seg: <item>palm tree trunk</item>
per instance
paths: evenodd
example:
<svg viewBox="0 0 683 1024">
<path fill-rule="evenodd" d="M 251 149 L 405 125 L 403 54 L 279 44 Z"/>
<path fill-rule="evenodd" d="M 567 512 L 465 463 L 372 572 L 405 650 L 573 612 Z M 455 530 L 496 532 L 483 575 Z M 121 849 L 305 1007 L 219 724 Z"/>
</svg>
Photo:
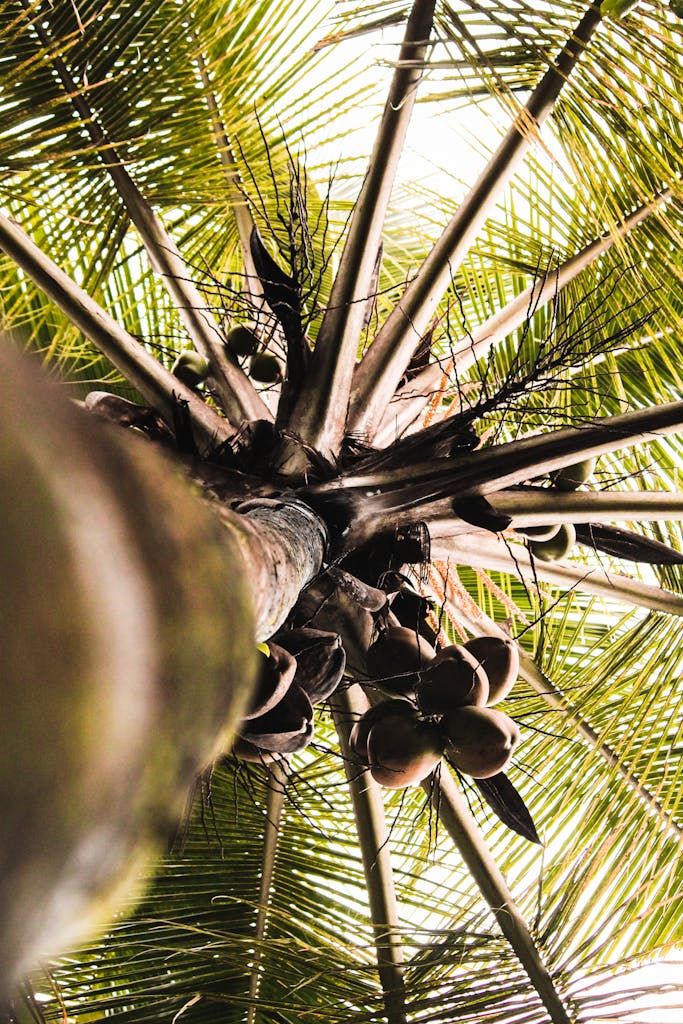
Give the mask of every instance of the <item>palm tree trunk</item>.
<svg viewBox="0 0 683 1024">
<path fill-rule="evenodd" d="M 117 891 L 130 889 L 147 857 L 171 832 L 196 773 L 229 745 L 251 695 L 255 670 L 255 641 L 278 629 L 302 588 L 321 567 L 326 532 L 312 511 L 299 504 L 247 508 L 244 515 L 217 513 L 183 479 L 176 466 L 141 439 L 129 438 L 64 400 L 55 388 L 40 382 L 6 339 L 0 349 L 0 472 L 3 528 L 0 538 L 0 647 L 3 653 L 4 737 L 0 752 L 0 805 L 3 809 L 3 841 L 0 845 L 0 999 L 18 973 L 41 957 L 61 951 L 107 918 Z"/>
</svg>

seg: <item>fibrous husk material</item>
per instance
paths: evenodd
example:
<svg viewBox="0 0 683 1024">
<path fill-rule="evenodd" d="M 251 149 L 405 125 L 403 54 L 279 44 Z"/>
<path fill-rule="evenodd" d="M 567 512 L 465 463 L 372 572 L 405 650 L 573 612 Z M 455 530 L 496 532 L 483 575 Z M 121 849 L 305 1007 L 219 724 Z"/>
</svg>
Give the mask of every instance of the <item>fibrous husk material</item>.
<svg viewBox="0 0 683 1024">
<path fill-rule="evenodd" d="M 265 714 L 248 722 L 241 734 L 243 738 L 261 749 L 282 753 L 295 753 L 305 748 L 313 737 L 313 709 L 307 694 L 293 681 L 284 698 L 271 710 Z"/>
<path fill-rule="evenodd" d="M 287 651 L 296 658 L 296 672 L 293 680 L 307 693 L 312 705 L 316 705 L 333 694 L 342 679 L 346 664 L 346 656 L 339 634 L 307 627 L 302 627 L 278 634 L 277 641 Z"/>
<path fill-rule="evenodd" d="M 258 747 L 249 741 L 241 737 L 237 737 L 232 746 L 231 754 L 238 758 L 239 760 L 264 765 L 278 761 L 282 761 L 285 755 L 272 751 L 267 751 Z"/>
<path fill-rule="evenodd" d="M 270 656 L 260 653 L 260 667 L 257 688 L 247 711 L 243 717 L 245 721 L 253 720 L 265 714 L 279 704 L 288 692 L 297 671 L 297 661 L 287 650 L 271 641 L 268 645 Z"/>
</svg>

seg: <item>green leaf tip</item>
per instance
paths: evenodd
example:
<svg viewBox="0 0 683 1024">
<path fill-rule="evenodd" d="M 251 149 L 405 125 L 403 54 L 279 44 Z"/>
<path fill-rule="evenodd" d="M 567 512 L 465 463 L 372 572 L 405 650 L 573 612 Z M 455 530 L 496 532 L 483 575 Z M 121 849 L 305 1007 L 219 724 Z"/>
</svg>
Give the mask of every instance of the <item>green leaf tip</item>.
<svg viewBox="0 0 683 1024">
<path fill-rule="evenodd" d="M 637 4 L 639 0 L 603 0 L 600 10 L 603 16 L 614 19 L 620 19 L 630 12 Z"/>
</svg>

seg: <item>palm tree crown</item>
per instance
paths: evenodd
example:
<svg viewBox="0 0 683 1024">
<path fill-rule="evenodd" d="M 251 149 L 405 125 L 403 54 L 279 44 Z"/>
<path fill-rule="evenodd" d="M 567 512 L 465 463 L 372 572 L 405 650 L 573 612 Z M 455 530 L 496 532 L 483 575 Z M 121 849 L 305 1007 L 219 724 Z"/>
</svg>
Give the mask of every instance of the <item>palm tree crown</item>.
<svg viewBox="0 0 683 1024">
<path fill-rule="evenodd" d="M 343 640 L 346 665 L 328 651 L 344 681 L 316 709 L 314 737 L 302 750 L 276 750 L 248 723 L 241 730 L 263 753 L 250 762 L 226 751 L 199 780 L 187 816 L 137 906 L 123 907 L 103 938 L 37 971 L 11 1011 L 59 1019 L 278 1021 L 593 1021 L 613 1018 L 605 979 L 667 954 L 681 942 L 680 687 L 683 547 L 681 301 L 683 25 L 676 2 L 433 2 L 320 5 L 234 0 L 57 0 L 50 4 L 11 0 L 2 5 L 0 278 L 4 324 L 58 371 L 67 395 L 176 451 L 214 502 L 245 512 L 246 501 L 314 510 L 328 541 L 325 568 L 289 612 L 285 630 L 314 627 Z M 424 665 L 373 666 L 367 648 L 401 623 L 436 649 L 494 636 L 519 654 L 519 679 L 501 706 L 522 735 L 510 765 L 475 780 L 453 752 L 416 786 L 381 788 L 359 756 L 352 728 L 386 694 L 413 697 L 399 682 L 412 671 L 423 686 Z M 470 116 L 473 107 L 502 129 L 475 182 L 459 183 L 458 153 L 443 153 L 439 127 Z M 449 167 L 455 198 L 396 176 L 416 101 L 424 104 L 432 123 L 429 161 Z M 345 146 L 346 125 L 380 112 L 372 154 Z M 390 57 L 377 71 L 388 100 L 360 73 L 380 33 Z M 586 480 L 571 480 L 571 469 L 586 458 Z"/>
</svg>

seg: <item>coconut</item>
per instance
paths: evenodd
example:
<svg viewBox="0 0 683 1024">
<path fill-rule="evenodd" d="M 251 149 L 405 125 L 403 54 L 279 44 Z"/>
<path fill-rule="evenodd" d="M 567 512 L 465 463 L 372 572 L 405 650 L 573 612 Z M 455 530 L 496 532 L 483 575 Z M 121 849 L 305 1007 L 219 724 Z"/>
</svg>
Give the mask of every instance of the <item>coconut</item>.
<svg viewBox="0 0 683 1024">
<path fill-rule="evenodd" d="M 526 526 L 515 527 L 515 532 L 519 535 L 535 541 L 544 541 L 553 538 L 559 531 L 559 524 L 546 524 L 548 525 Z"/>
<path fill-rule="evenodd" d="M 577 489 L 581 486 L 586 483 L 594 471 L 596 463 L 596 458 L 588 458 L 575 464 L 563 468 L 555 472 L 551 478 L 554 487 L 563 491 L 572 491 Z"/>
<path fill-rule="evenodd" d="M 485 705 L 489 694 L 489 682 L 486 672 L 476 657 L 463 646 L 453 645 L 440 651 L 432 662 L 420 675 L 416 690 L 417 703 L 424 713 L 430 715 L 441 715 L 456 707 L 467 705 Z"/>
<path fill-rule="evenodd" d="M 552 562 L 561 559 L 567 555 L 576 542 L 576 532 L 572 523 L 564 523 L 560 527 L 556 535 L 547 541 L 534 541 L 530 543 L 530 548 L 534 558 L 548 562 Z"/>
<path fill-rule="evenodd" d="M 226 345 L 233 354 L 240 357 L 254 354 L 258 349 L 260 342 L 259 336 L 250 328 L 243 324 L 237 324 L 230 329 L 225 340 Z"/>
<path fill-rule="evenodd" d="M 408 627 L 397 626 L 388 628 L 368 649 L 366 662 L 369 677 L 378 682 L 380 688 L 388 693 L 406 695 L 414 695 L 420 672 L 435 659 L 435 650 L 424 638 Z"/>
<path fill-rule="evenodd" d="M 282 375 L 279 361 L 277 357 L 267 352 L 263 352 L 252 355 L 249 366 L 249 375 L 255 380 L 262 383 L 275 383 L 279 381 Z"/>
<path fill-rule="evenodd" d="M 184 384 L 189 387 L 195 387 L 206 379 L 209 373 L 209 364 L 207 360 L 194 350 L 184 350 L 179 355 L 172 368 L 172 373 Z"/>
<path fill-rule="evenodd" d="M 504 699 L 513 687 L 519 672 L 519 654 L 517 646 L 514 640 L 488 636 L 482 636 L 467 641 L 464 646 L 469 653 L 474 656 L 486 673 L 489 684 L 488 699 L 484 702 L 490 706 Z"/>
<path fill-rule="evenodd" d="M 400 788 L 418 784 L 436 768 L 443 754 L 444 742 L 440 728 L 435 722 L 412 721 L 407 717 L 387 717 L 372 726 L 367 740 L 371 774 L 376 781 L 388 788 Z"/>
<path fill-rule="evenodd" d="M 442 728 L 448 742 L 447 753 L 453 764 L 463 773 L 479 779 L 488 778 L 501 772 L 509 763 L 519 740 L 519 731 L 515 722 L 502 712 L 486 707 L 469 707 L 455 708 L 442 719 Z"/>
<path fill-rule="evenodd" d="M 389 699 L 381 701 L 367 710 L 354 725 L 350 733 L 349 744 L 352 752 L 365 764 L 369 764 L 368 740 L 370 731 L 374 725 L 387 719 L 408 719 L 415 724 L 419 719 L 416 710 L 409 702 L 399 699 L 393 700 Z"/>
<path fill-rule="evenodd" d="M 255 763 L 267 765 L 279 761 L 283 761 L 284 755 L 274 752 L 263 750 L 252 743 L 240 737 L 237 737 L 231 749 L 231 753 L 240 760 Z"/>
<path fill-rule="evenodd" d="M 346 655 L 338 634 L 309 627 L 303 627 L 277 634 L 277 642 L 296 658 L 297 667 L 295 681 L 307 694 L 313 705 L 327 699 L 336 689 L 342 678 L 346 664 Z"/>
</svg>

